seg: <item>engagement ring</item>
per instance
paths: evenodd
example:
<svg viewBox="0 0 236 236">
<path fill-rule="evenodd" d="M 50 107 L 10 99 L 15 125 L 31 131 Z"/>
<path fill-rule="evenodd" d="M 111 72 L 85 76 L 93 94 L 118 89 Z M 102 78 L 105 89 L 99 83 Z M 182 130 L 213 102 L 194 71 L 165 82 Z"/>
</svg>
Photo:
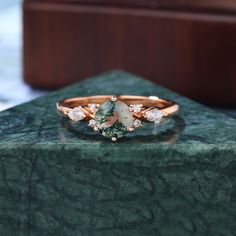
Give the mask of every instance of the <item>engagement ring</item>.
<svg viewBox="0 0 236 236">
<path fill-rule="evenodd" d="M 118 138 L 123 137 L 126 133 L 134 131 L 137 128 L 142 127 L 144 122 L 152 122 L 156 124 L 160 123 L 164 117 L 168 117 L 176 114 L 179 109 L 179 105 L 173 101 L 159 98 L 155 96 L 141 96 L 123 95 L 119 96 L 107 95 L 98 95 L 100 96 L 77 97 L 65 99 L 57 103 L 57 108 L 59 112 L 70 119 L 75 122 L 88 121 L 88 124 L 94 131 L 99 132 L 104 136 L 115 142 Z"/>
</svg>

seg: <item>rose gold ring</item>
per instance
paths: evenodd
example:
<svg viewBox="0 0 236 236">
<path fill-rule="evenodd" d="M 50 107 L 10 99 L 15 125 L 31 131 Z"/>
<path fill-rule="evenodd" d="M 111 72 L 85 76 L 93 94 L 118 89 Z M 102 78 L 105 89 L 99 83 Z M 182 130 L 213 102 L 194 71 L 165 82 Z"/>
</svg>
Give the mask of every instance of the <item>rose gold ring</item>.
<svg viewBox="0 0 236 236">
<path fill-rule="evenodd" d="M 100 132 L 103 136 L 107 137 L 114 141 L 123 136 L 128 132 L 134 131 L 135 129 L 143 126 L 141 122 L 154 122 L 155 124 L 159 124 L 163 118 L 177 114 L 179 110 L 179 105 L 173 101 L 159 98 L 156 96 L 141 96 L 123 95 L 119 96 L 109 95 L 97 95 L 99 96 L 77 97 L 65 99 L 57 103 L 57 108 L 60 113 L 76 122 L 85 121 L 89 121 L 88 125 L 96 131 Z"/>
</svg>

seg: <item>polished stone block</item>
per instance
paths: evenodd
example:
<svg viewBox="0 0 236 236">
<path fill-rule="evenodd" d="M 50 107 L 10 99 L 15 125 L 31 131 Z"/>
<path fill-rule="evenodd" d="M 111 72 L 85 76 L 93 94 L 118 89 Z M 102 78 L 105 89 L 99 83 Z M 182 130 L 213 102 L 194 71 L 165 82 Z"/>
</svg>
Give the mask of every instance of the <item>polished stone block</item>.
<svg viewBox="0 0 236 236">
<path fill-rule="evenodd" d="M 130 74 L 119 71 L 113 71 L 70 86 L 44 97 L 0 113 L 0 235 L 32 236 L 53 235 L 84 236 L 147 236 L 162 235 L 166 236 L 203 235 L 223 235 L 232 236 L 236 234 L 236 121 L 179 95 Z M 165 125 L 156 126 L 149 124 L 115 143 L 95 133 L 84 123 L 73 125 L 57 115 L 55 104 L 58 100 L 68 97 L 97 94 L 121 94 L 154 95 L 175 100 L 180 104 L 181 108 L 179 115 L 170 119 Z"/>
</svg>

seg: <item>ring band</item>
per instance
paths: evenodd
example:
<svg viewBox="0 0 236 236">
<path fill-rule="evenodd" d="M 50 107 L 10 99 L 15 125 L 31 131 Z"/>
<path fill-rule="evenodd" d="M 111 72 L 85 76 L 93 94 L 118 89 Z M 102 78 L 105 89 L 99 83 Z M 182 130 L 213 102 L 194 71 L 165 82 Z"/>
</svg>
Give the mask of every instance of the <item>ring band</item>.
<svg viewBox="0 0 236 236">
<path fill-rule="evenodd" d="M 179 110 L 179 106 L 176 102 L 169 100 L 159 98 L 155 96 L 141 96 L 123 95 L 119 96 L 109 95 L 99 95 L 97 96 L 77 97 L 65 99 L 57 103 L 57 108 L 60 113 L 76 122 L 81 121 L 89 121 L 89 126 L 93 128 L 96 131 L 100 131 L 103 136 L 110 138 L 114 141 L 123 136 L 128 132 L 134 131 L 137 127 L 142 127 L 142 122 L 153 122 L 158 125 L 164 117 L 168 117 L 176 114 Z"/>
</svg>

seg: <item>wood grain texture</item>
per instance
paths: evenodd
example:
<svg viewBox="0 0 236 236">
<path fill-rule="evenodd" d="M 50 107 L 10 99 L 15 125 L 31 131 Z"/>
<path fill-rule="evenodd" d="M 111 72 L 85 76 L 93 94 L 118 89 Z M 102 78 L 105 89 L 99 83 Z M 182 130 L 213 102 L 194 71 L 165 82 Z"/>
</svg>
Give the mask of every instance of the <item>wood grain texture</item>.
<svg viewBox="0 0 236 236">
<path fill-rule="evenodd" d="M 200 11 L 202 10 L 224 12 L 235 12 L 236 8 L 235 0 L 25 0 L 25 2 L 33 2 L 56 3 L 81 4 L 93 4 L 98 5 L 115 6 L 136 7 L 155 8 L 164 9 L 187 10 Z"/>
<path fill-rule="evenodd" d="M 235 76 L 236 54 L 236 16 L 228 14 L 187 12 L 172 10 L 98 6 L 94 5 L 72 4 L 68 1 L 59 3 L 32 1 L 27 0 L 24 5 L 24 75 L 26 82 L 36 87 L 45 88 L 53 88 L 60 87 L 97 73 L 116 68 L 124 69 L 143 76 L 193 99 L 210 104 L 225 105 L 236 104 L 236 94 L 234 90 L 236 86 Z M 217 1 L 210 1 L 217 5 Z"/>
</svg>

